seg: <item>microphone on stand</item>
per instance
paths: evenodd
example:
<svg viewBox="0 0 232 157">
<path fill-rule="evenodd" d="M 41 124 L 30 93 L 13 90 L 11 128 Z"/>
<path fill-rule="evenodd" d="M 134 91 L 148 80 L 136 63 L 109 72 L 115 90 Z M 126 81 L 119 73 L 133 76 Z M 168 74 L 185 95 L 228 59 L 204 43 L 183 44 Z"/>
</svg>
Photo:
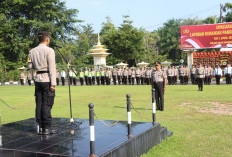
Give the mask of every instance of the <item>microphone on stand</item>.
<svg viewBox="0 0 232 157">
<path fill-rule="evenodd" d="M 52 43 L 51 46 L 58 47 L 58 48 L 62 48 L 63 47 L 54 43 Z"/>
</svg>

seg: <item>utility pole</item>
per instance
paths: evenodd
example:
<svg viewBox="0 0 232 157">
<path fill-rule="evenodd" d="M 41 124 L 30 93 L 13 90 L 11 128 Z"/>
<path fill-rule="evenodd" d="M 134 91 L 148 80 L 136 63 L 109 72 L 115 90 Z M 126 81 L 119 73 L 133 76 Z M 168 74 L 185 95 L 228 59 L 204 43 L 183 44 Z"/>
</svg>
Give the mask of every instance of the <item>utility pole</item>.
<svg viewBox="0 0 232 157">
<path fill-rule="evenodd" d="M 223 12 L 223 6 L 224 5 L 220 4 L 220 23 L 224 22 L 223 21 L 222 10 Z"/>
</svg>

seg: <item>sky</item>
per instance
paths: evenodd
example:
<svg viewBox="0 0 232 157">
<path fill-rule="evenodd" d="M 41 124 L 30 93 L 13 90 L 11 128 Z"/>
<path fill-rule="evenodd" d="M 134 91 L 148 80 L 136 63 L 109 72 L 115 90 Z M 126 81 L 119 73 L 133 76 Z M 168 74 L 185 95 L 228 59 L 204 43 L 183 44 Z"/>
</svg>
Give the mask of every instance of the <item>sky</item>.
<svg viewBox="0 0 232 157">
<path fill-rule="evenodd" d="M 149 31 L 153 31 L 160 27 L 162 27 L 163 23 L 172 18 L 177 19 L 182 18 L 182 19 L 199 17 L 197 18 L 202 19 L 211 16 L 220 16 L 220 4 L 224 4 L 232 0 L 65 0 L 67 8 L 72 9 L 78 9 L 79 11 L 77 18 L 80 20 L 84 20 L 83 24 L 91 24 L 95 32 L 95 33 L 99 33 L 101 29 L 103 22 L 107 22 L 105 17 L 109 16 L 116 27 L 118 27 L 122 24 L 123 20 L 122 15 L 129 15 L 131 20 L 133 21 L 133 26 L 138 28 L 142 27 Z"/>
</svg>

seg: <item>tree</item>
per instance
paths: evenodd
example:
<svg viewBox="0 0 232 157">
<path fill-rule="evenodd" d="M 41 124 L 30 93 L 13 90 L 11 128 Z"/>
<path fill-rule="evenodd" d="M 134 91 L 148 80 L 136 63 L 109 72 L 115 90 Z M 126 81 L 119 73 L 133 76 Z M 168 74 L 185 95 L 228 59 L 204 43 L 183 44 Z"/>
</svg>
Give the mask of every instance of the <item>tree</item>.
<svg viewBox="0 0 232 157">
<path fill-rule="evenodd" d="M 0 48 L 0 52 L 4 54 L 5 59 L 13 63 L 18 63 L 25 64 L 29 49 L 37 45 L 38 43 L 36 35 L 39 31 L 46 30 L 51 32 L 53 42 L 56 41 L 61 40 L 63 41 L 69 37 L 76 29 L 74 25 L 75 23 L 80 21 L 76 19 L 77 14 L 79 10 L 73 9 L 67 9 L 65 6 L 65 2 L 58 0 L 5 0 L 0 3 L 0 26 L 1 24 L 0 33 L 0 42 L 2 46 Z"/>
<path fill-rule="evenodd" d="M 116 59 L 125 61 L 127 64 L 129 59 L 133 59 L 133 60 L 141 58 L 139 57 L 144 54 L 144 41 L 143 39 L 144 35 L 143 31 L 139 30 L 136 28 L 132 26 L 133 21 L 129 20 L 129 16 L 123 16 L 124 19 L 122 24 L 121 25 L 118 29 L 111 29 L 104 37 L 103 44 L 107 45 L 107 48 L 109 48 L 111 53 L 112 53 L 112 57 L 116 58 Z"/>
<path fill-rule="evenodd" d="M 224 18 L 224 21 L 227 22 L 232 22 L 232 3 L 226 3 L 223 8 L 223 10 L 226 14 Z"/>
</svg>

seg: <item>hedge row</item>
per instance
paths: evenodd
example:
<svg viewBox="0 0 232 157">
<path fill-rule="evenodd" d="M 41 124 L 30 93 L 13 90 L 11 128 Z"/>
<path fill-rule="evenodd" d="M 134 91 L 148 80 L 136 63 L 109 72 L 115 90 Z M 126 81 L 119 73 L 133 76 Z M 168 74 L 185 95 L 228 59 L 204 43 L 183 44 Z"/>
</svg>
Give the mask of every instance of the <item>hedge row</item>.
<svg viewBox="0 0 232 157">
<path fill-rule="evenodd" d="M 11 70 L 13 71 L 6 72 L 2 71 L 1 73 L 0 71 L 0 82 L 15 81 L 19 81 L 20 77 L 20 71 L 18 70 Z"/>
</svg>

